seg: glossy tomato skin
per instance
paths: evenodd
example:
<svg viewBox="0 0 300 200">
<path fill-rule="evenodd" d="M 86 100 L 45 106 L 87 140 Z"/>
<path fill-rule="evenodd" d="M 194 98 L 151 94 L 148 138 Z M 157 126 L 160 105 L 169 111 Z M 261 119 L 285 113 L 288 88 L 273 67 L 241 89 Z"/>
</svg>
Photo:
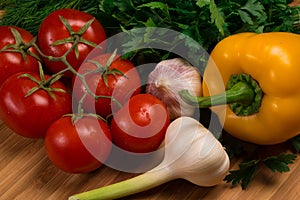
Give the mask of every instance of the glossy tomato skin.
<svg viewBox="0 0 300 200">
<path fill-rule="evenodd" d="M 29 96 L 25 97 L 29 90 L 38 85 L 27 77 L 19 77 L 23 72 L 10 76 L 2 85 L 0 89 L 0 119 L 12 130 L 16 133 L 25 137 L 34 138 L 43 138 L 47 129 L 52 123 L 63 115 L 67 114 L 72 112 L 72 102 L 70 93 L 57 92 L 53 92 L 57 100 L 55 100 L 44 90 L 40 89 Z M 67 91 L 66 87 L 60 82 L 58 81 L 51 85 L 54 88 L 60 88 Z M 40 80 L 39 75 L 35 73 L 27 72 L 38 80 Z M 49 76 L 45 75 L 46 80 Z"/>
<path fill-rule="evenodd" d="M 112 96 L 122 105 L 129 100 L 130 97 L 140 93 L 141 91 L 141 80 L 138 72 L 132 62 L 128 61 L 130 60 L 123 59 L 122 60 L 120 56 L 116 56 L 114 61 L 111 64 L 109 68 L 111 70 L 115 69 L 123 73 L 114 75 L 112 74 L 107 75 L 107 86 L 104 80 L 103 73 L 101 72 L 92 73 L 86 76 L 85 79 L 90 90 L 98 96 Z M 100 98 L 96 101 L 91 95 L 87 95 L 83 102 L 83 107 L 87 112 L 96 113 L 104 117 L 106 117 L 116 111 L 118 108 L 117 104 L 112 102 L 111 98 Z M 82 82 L 78 77 L 74 76 L 73 81 L 73 95 L 78 102 L 86 92 L 86 89 Z M 88 61 L 83 63 L 83 64 L 78 71 L 78 73 L 83 74 L 90 71 L 98 68 L 94 63 Z M 105 66 L 108 60 L 111 56 L 111 54 L 102 54 L 92 59 L 92 60 L 97 62 L 103 66 Z"/>
<path fill-rule="evenodd" d="M 56 45 L 51 45 L 54 41 L 65 39 L 71 36 L 69 32 L 61 21 L 59 17 L 60 16 L 67 20 L 67 21 L 75 32 L 77 32 L 90 20 L 94 18 L 93 16 L 84 12 L 78 10 L 70 9 L 60 9 L 49 14 L 43 21 L 40 26 L 38 33 L 38 44 L 43 53 L 49 56 L 59 57 L 65 54 L 70 47 L 71 49 L 72 43 L 69 42 L 64 44 Z M 91 25 L 82 36 L 82 38 L 98 45 L 106 39 L 106 35 L 105 31 L 103 27 L 99 21 L 95 19 Z M 79 53 L 79 57 L 77 59 L 74 50 L 68 54 L 67 59 L 69 63 L 74 69 L 78 68 L 86 57 L 86 56 L 95 48 L 91 46 L 83 43 L 79 43 L 78 46 Z M 65 64 L 61 62 L 49 61 L 46 57 L 44 60 L 46 67 L 50 69 L 51 72 L 56 73 L 66 68 Z M 72 77 L 72 72 L 68 72 L 64 74 L 67 77 Z M 105 51 L 105 46 L 103 42 L 101 51 Z"/>
<path fill-rule="evenodd" d="M 39 68 L 38 60 L 30 55 L 26 54 L 26 61 L 22 56 L 22 54 L 18 52 L 14 52 L 0 51 L 0 86 L 9 76 L 19 72 L 26 71 L 38 72 Z M 16 44 L 16 40 L 11 31 L 11 27 L 17 30 L 20 34 L 24 42 L 24 43 L 28 43 L 34 38 L 32 34 L 25 30 L 21 28 L 14 26 L 1 26 L 0 29 L 0 50 L 4 48 L 7 44 L 8 45 Z M 37 55 L 39 55 L 34 47 L 32 47 L 27 50 Z M 12 50 L 12 48 L 9 49 Z"/>
<path fill-rule="evenodd" d="M 107 124 L 103 121 L 94 117 L 87 117 L 87 116 L 80 119 L 73 125 L 71 117 L 63 117 L 54 122 L 49 128 L 45 137 L 45 146 L 47 154 L 49 158 L 55 166 L 64 171 L 70 173 L 85 173 L 93 171 L 100 167 L 107 158 L 108 157 L 112 147 L 110 131 Z M 97 154 L 97 158 L 93 156 Z"/>
<path fill-rule="evenodd" d="M 110 125 L 113 141 L 117 146 L 121 148 L 130 152 L 141 153 L 146 153 L 154 151 L 158 149 L 164 139 L 165 134 L 166 130 L 170 123 L 170 119 L 168 113 L 164 104 L 160 100 L 153 96 L 149 94 L 139 94 L 132 97 L 114 116 L 112 121 Z"/>
</svg>

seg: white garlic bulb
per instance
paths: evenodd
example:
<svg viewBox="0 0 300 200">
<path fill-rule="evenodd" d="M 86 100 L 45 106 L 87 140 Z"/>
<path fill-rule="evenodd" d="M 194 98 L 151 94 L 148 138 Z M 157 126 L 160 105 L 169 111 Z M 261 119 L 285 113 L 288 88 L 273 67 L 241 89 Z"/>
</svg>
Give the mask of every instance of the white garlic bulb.
<svg viewBox="0 0 300 200">
<path fill-rule="evenodd" d="M 181 116 L 193 116 L 196 107 L 188 104 L 179 97 L 178 92 L 182 90 L 188 90 L 192 94 L 198 96 L 202 96 L 201 83 L 201 78 L 200 74 L 197 69 L 185 60 L 180 58 L 175 58 L 173 59 L 165 60 L 158 63 L 153 71 L 149 74 L 147 83 L 146 92 L 155 96 L 161 100 L 166 106 L 169 113 L 170 118 L 174 119 Z"/>
</svg>

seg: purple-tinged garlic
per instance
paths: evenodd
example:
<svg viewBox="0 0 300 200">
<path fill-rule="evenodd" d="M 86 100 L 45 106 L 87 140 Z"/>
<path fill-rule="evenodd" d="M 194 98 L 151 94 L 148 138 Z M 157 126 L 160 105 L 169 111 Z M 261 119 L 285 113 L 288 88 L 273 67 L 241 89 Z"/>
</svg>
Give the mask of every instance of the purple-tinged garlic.
<svg viewBox="0 0 300 200">
<path fill-rule="evenodd" d="M 146 92 L 155 96 L 161 100 L 166 106 L 169 113 L 171 119 L 177 118 L 181 116 L 193 116 L 195 110 L 195 106 L 188 104 L 182 100 L 178 94 L 178 92 L 184 89 L 189 91 L 190 93 L 198 96 L 202 95 L 201 84 L 201 76 L 197 69 L 184 59 L 178 58 L 173 59 L 165 60 L 158 63 L 153 71 L 149 74 L 147 83 Z"/>
</svg>

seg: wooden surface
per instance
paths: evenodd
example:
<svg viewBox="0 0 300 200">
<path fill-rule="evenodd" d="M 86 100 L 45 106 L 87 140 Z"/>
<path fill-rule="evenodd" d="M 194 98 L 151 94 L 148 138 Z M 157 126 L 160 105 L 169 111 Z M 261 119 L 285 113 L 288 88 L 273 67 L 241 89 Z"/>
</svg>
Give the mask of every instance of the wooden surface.
<svg viewBox="0 0 300 200">
<path fill-rule="evenodd" d="M 88 174 L 67 174 L 54 167 L 48 159 L 43 146 L 43 140 L 29 139 L 17 135 L 10 130 L 0 121 L 0 200 L 66 200 L 70 195 L 99 187 L 130 178 L 137 175 L 117 171 L 113 169 L 103 166 L 95 172 Z M 241 199 L 245 200 L 252 199 L 258 200 L 275 199 L 285 199 L 287 200 L 300 199 L 300 161 L 297 157 L 296 164 L 290 165 L 291 171 L 287 173 L 272 173 L 266 169 L 260 170 L 253 181 L 246 190 L 242 190 L 239 186 L 232 188 L 229 184 L 223 183 L 215 187 L 207 188 L 196 186 L 184 180 L 175 180 L 145 192 L 134 195 L 123 199 L 175 200 L 180 199 L 182 200 L 187 199 L 191 200 L 204 199 L 221 199 Z M 236 168 L 239 162 L 232 163 L 232 168 Z"/>
</svg>

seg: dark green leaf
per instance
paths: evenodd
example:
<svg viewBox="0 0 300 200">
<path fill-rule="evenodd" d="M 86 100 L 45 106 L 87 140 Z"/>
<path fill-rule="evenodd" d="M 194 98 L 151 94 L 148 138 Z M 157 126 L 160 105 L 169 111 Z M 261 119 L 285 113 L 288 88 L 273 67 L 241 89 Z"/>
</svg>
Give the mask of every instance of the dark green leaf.
<svg viewBox="0 0 300 200">
<path fill-rule="evenodd" d="M 242 189 L 246 189 L 246 188 L 252 179 L 258 166 L 260 162 L 259 160 L 251 160 L 251 161 L 239 163 L 239 169 L 230 171 L 230 175 L 229 173 L 224 179 L 227 183 L 232 182 L 232 184 L 233 186 L 239 184 L 241 184 Z"/>
<path fill-rule="evenodd" d="M 215 0 L 211 0 L 210 3 L 209 7 L 211 14 L 211 18 L 212 22 L 214 22 L 218 29 L 221 34 L 224 35 L 224 27 L 223 27 L 225 24 L 224 18 L 222 16 L 217 6 L 214 1 Z"/>
<path fill-rule="evenodd" d="M 299 153 L 300 151 L 300 135 L 299 135 L 295 137 L 290 140 L 297 153 Z"/>
<path fill-rule="evenodd" d="M 297 155 L 293 154 L 286 154 L 282 153 L 276 156 L 272 156 L 267 158 L 263 160 L 263 162 L 268 168 L 274 172 L 278 171 L 279 172 L 287 172 L 290 170 L 288 166 L 288 164 L 293 164 L 294 160 L 296 159 Z"/>
<path fill-rule="evenodd" d="M 258 17 L 260 17 L 265 10 L 264 11 L 264 7 L 259 1 L 255 0 L 250 0 L 240 9 L 248 11 L 251 15 Z"/>
<path fill-rule="evenodd" d="M 242 10 L 238 10 L 238 12 L 240 16 L 242 21 L 244 22 L 252 25 L 253 23 L 253 22 L 249 14 L 246 12 Z"/>
</svg>

